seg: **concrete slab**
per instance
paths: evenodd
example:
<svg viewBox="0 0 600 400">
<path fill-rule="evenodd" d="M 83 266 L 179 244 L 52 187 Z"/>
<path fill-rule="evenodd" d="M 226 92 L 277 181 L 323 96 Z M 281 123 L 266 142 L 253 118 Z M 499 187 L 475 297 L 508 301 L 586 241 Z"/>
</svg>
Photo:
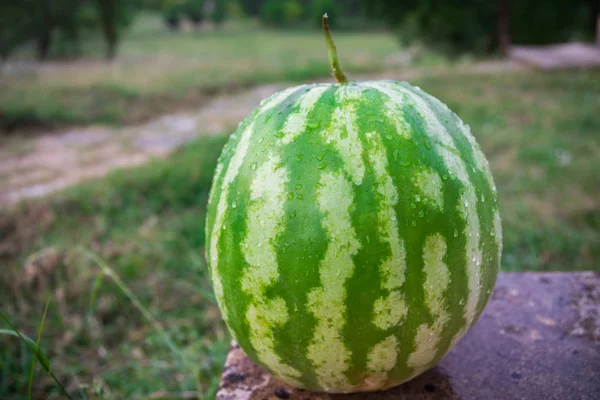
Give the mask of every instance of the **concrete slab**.
<svg viewBox="0 0 600 400">
<path fill-rule="evenodd" d="M 337 395 L 310 392 L 293 388 L 280 382 L 254 364 L 234 342 L 227 359 L 217 400 L 252 400 L 275 399 L 310 400 L 457 399 L 520 399 L 535 400 L 600 399 L 600 273 L 505 273 L 500 275 L 491 300 L 480 320 L 458 345 L 434 368 L 405 384 L 384 392 Z"/>
</svg>

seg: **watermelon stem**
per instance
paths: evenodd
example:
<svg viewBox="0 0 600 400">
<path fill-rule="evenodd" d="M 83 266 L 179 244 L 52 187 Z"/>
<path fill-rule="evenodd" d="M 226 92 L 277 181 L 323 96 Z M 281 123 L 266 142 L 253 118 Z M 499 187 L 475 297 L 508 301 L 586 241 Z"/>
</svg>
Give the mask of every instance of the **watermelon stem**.
<svg viewBox="0 0 600 400">
<path fill-rule="evenodd" d="M 342 84 L 348 83 L 348 80 L 345 75 L 338 60 L 337 54 L 337 50 L 334 42 L 332 38 L 328 22 L 328 16 L 326 12 L 322 18 L 322 25 L 327 45 L 330 62 L 331 63 L 332 73 L 337 83 Z"/>
</svg>

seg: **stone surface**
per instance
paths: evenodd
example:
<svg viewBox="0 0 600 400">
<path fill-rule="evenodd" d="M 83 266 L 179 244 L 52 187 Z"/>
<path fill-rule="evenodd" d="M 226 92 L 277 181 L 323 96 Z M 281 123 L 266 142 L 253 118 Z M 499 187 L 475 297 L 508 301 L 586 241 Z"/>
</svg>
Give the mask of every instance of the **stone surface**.
<svg viewBox="0 0 600 400">
<path fill-rule="evenodd" d="M 278 381 L 255 365 L 234 342 L 227 359 L 217 400 L 246 400 L 279 399 L 314 400 L 453 399 L 545 399 L 600 399 L 600 273 L 581 273 L 505 273 L 500 275 L 490 302 L 478 322 L 459 344 L 433 369 L 402 385 L 384 392 L 338 395 L 310 392 L 293 388 Z"/>
</svg>

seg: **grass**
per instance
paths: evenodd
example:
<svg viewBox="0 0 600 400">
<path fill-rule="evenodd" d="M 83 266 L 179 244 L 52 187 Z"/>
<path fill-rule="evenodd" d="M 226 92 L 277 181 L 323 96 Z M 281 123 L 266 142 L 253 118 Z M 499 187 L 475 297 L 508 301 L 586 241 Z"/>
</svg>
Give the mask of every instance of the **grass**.
<svg viewBox="0 0 600 400">
<path fill-rule="evenodd" d="M 34 336 L 46 298 L 52 297 L 42 341 L 56 373 L 74 398 L 81 398 L 80 391 L 93 398 L 140 398 L 153 395 L 192 393 L 201 398 L 211 398 L 216 388 L 229 340 L 210 289 L 204 258 L 204 215 L 210 182 L 218 153 L 225 138 L 204 138 L 183 148 L 170 158 L 134 169 L 118 171 L 103 179 L 81 184 L 66 191 L 0 215 L 0 261 L 5 265 L 0 282 L 0 305 L 19 330 Z M 600 132 L 600 72 L 525 73 L 488 76 L 447 75 L 421 79 L 413 82 L 446 102 L 470 125 L 491 163 L 500 196 L 505 246 L 502 269 L 508 271 L 600 270 L 600 145 L 597 139 Z M 9 346 L 9 338 L 0 337 L 0 358 L 0 398 L 25 396 L 31 356 L 25 347 Z M 197 362 L 197 370 L 185 366 L 174 356 L 161 333 L 113 280 L 97 280 L 103 268 L 76 249 L 82 247 L 109 266 L 181 352 Z M 33 392 L 38 397 L 58 397 L 59 391 L 45 375 L 37 375 Z"/>
<path fill-rule="evenodd" d="M 8 130 L 26 127 L 30 125 L 47 127 L 74 124 L 97 123 L 118 124 L 136 122 L 177 109 L 194 107 L 216 92 L 253 84 L 276 81 L 295 81 L 326 76 L 330 73 L 325 42 L 320 31 L 271 31 L 252 25 L 232 25 L 212 31 L 171 32 L 165 28 L 159 16 L 142 13 L 121 43 L 117 60 L 108 63 L 102 59 L 102 44 L 93 38 L 85 42 L 83 60 L 39 64 L 33 63 L 0 69 L 0 129 Z M 336 32 L 336 41 L 347 72 L 364 72 L 382 69 L 393 55 L 400 53 L 394 35 L 381 32 Z M 27 60 L 30 56 L 26 51 L 21 57 Z"/>
</svg>

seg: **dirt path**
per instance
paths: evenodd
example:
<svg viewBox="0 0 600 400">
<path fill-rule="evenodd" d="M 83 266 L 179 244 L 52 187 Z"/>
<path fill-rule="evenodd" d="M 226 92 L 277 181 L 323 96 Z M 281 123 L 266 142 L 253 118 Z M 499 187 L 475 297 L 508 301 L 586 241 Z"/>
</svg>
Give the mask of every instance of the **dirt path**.
<svg viewBox="0 0 600 400">
<path fill-rule="evenodd" d="M 11 137 L 0 143 L 0 203 L 11 203 L 24 198 L 38 197 L 73 184 L 82 180 L 105 175 L 109 170 L 142 164 L 152 157 L 161 157 L 200 134 L 218 134 L 232 129 L 265 97 L 283 88 L 285 84 L 260 86 L 241 94 L 218 97 L 208 104 L 195 112 L 187 112 L 168 115 L 140 125 L 113 129 L 95 126 L 69 130 L 61 133 L 44 134 L 28 138 Z"/>
<path fill-rule="evenodd" d="M 574 42 L 554 45 L 536 46 L 515 46 L 511 47 L 510 56 L 515 60 L 533 66 L 537 68 L 546 70 L 572 68 L 589 68 L 600 67 L 600 47 L 593 44 L 581 43 Z"/>
<path fill-rule="evenodd" d="M 184 143 L 201 135 L 219 134 L 231 130 L 267 96 L 290 85 L 282 83 L 258 86 L 242 93 L 217 97 L 211 102 L 196 111 L 168 115 L 140 125 L 114 129 L 95 126 L 68 130 L 61 133 L 56 132 L 29 137 L 4 137 L 0 143 L 0 206 L 11 204 L 19 200 L 42 196 L 86 179 L 103 176 L 110 170 L 142 164 L 153 157 L 163 157 Z M 477 74 L 521 70 L 516 64 L 504 62 L 476 64 L 460 71 Z M 394 72 L 365 76 L 353 76 L 356 80 L 375 79 L 388 79 L 407 80 L 424 75 L 423 71 L 409 70 L 400 73 Z M 449 69 L 428 70 L 426 74 L 446 74 Z"/>
</svg>

